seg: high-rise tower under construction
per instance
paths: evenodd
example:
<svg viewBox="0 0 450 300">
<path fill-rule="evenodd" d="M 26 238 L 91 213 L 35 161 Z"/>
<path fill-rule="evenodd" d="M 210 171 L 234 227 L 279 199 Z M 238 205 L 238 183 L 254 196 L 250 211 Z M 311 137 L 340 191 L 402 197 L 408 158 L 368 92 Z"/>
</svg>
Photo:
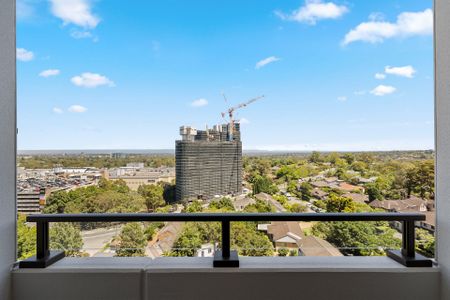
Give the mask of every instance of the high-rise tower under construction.
<svg viewBox="0 0 450 300">
<path fill-rule="evenodd" d="M 242 145 L 240 135 L 240 123 L 229 123 L 231 124 L 218 125 L 214 126 L 212 130 L 197 130 L 193 127 L 185 126 L 180 127 L 180 133 L 182 140 L 176 141 L 176 196 L 177 200 L 199 199 L 197 198 L 207 199 L 219 195 L 237 194 L 242 192 Z"/>
</svg>

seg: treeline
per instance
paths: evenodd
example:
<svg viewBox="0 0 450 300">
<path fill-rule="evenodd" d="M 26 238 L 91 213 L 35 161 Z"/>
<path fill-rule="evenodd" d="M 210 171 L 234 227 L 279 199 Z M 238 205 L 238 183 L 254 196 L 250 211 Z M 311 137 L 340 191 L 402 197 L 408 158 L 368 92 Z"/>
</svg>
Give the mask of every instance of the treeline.
<svg viewBox="0 0 450 300">
<path fill-rule="evenodd" d="M 61 166 L 69 168 L 81 168 L 85 167 L 106 168 L 113 168 L 125 166 L 128 163 L 134 163 L 143 162 L 146 167 L 175 167 L 175 159 L 173 155 L 128 155 L 125 157 L 114 158 L 106 155 L 74 155 L 70 156 L 58 155 L 35 155 L 33 156 L 18 156 L 18 162 L 19 166 L 29 169 L 48 169 L 57 166 Z"/>
<path fill-rule="evenodd" d="M 303 157 L 288 156 L 284 157 L 247 157 L 244 161 L 245 180 L 250 183 L 254 193 L 263 192 L 274 194 L 278 192 L 277 186 L 286 182 L 288 191 L 299 196 L 304 200 L 308 200 L 308 194 L 309 186 L 298 186 L 298 180 L 317 175 L 321 173 L 328 177 L 334 176 L 341 180 L 354 184 L 361 184 L 361 179 L 375 178 L 373 182 L 365 184 L 366 190 L 370 200 L 379 199 L 404 199 L 414 195 L 426 199 L 434 199 L 434 161 L 432 153 L 425 152 L 411 152 L 394 152 L 396 157 L 403 153 L 403 160 L 395 159 L 386 154 L 356 153 L 323 153 L 315 152 Z M 303 188 L 305 193 L 297 192 Z"/>
</svg>

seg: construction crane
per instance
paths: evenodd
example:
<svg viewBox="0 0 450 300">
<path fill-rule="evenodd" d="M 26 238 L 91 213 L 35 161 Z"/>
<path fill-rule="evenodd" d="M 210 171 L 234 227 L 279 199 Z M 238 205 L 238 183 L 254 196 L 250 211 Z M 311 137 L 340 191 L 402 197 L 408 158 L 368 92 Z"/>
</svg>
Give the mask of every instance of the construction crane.
<svg viewBox="0 0 450 300">
<path fill-rule="evenodd" d="M 228 131 L 229 133 L 229 140 L 233 140 L 234 120 L 234 112 L 237 110 L 245 107 L 252 103 L 256 102 L 256 101 L 261 99 L 265 97 L 263 95 L 252 99 L 248 101 L 237 105 L 228 109 L 227 112 L 222 112 L 221 114 L 223 119 L 228 114 L 230 120 L 229 125 Z M 226 102 L 227 102 L 227 100 L 224 94 L 223 95 Z"/>
</svg>

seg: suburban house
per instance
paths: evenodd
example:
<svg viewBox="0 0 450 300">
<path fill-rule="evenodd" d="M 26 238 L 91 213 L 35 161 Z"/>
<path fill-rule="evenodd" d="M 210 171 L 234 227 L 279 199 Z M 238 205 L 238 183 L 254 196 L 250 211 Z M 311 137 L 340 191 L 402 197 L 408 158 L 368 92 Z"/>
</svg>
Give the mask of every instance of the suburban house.
<svg viewBox="0 0 450 300">
<path fill-rule="evenodd" d="M 418 212 L 426 214 L 426 219 L 427 220 L 415 223 L 417 227 L 422 228 L 431 232 L 434 233 L 436 224 L 435 209 L 433 200 L 427 200 L 419 198 L 415 196 L 410 196 L 412 197 L 402 200 L 374 200 L 368 204 L 373 208 L 377 208 L 392 212 L 406 213 L 411 212 L 411 213 Z M 401 223 L 397 222 L 393 222 L 394 227 L 399 230 L 401 230 Z"/>
<path fill-rule="evenodd" d="M 258 230 L 265 231 L 273 243 L 276 250 L 281 249 L 298 250 L 299 256 L 342 256 L 342 253 L 328 242 L 317 237 L 311 236 L 306 236 L 303 232 L 298 222 L 273 222 L 269 224 L 261 224 L 258 226 Z"/>
<path fill-rule="evenodd" d="M 351 199 L 355 202 L 362 203 L 368 203 L 369 201 L 368 195 L 360 193 L 355 193 L 349 192 L 351 193 L 346 193 L 341 196 L 346 197 Z"/>
<path fill-rule="evenodd" d="M 233 201 L 233 205 L 236 211 L 242 211 L 247 206 L 256 203 L 256 201 L 252 198 L 245 195 L 243 195 L 236 197 L 237 198 Z"/>
</svg>

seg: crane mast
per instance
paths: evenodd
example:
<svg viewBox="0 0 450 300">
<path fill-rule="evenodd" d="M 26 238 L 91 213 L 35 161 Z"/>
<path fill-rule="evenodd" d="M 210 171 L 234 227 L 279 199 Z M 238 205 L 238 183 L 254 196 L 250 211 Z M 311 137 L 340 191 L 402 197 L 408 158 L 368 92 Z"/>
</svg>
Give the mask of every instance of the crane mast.
<svg viewBox="0 0 450 300">
<path fill-rule="evenodd" d="M 239 109 L 243 108 L 265 97 L 263 95 L 258 97 L 249 100 L 249 101 L 242 103 L 239 104 L 233 107 L 230 107 L 226 112 L 222 112 L 221 114 L 223 118 L 228 114 L 230 120 L 228 128 L 229 138 L 230 142 L 231 141 L 233 140 L 234 122 L 235 124 L 234 117 L 234 112 Z M 226 99 L 225 94 L 224 97 Z"/>
</svg>

